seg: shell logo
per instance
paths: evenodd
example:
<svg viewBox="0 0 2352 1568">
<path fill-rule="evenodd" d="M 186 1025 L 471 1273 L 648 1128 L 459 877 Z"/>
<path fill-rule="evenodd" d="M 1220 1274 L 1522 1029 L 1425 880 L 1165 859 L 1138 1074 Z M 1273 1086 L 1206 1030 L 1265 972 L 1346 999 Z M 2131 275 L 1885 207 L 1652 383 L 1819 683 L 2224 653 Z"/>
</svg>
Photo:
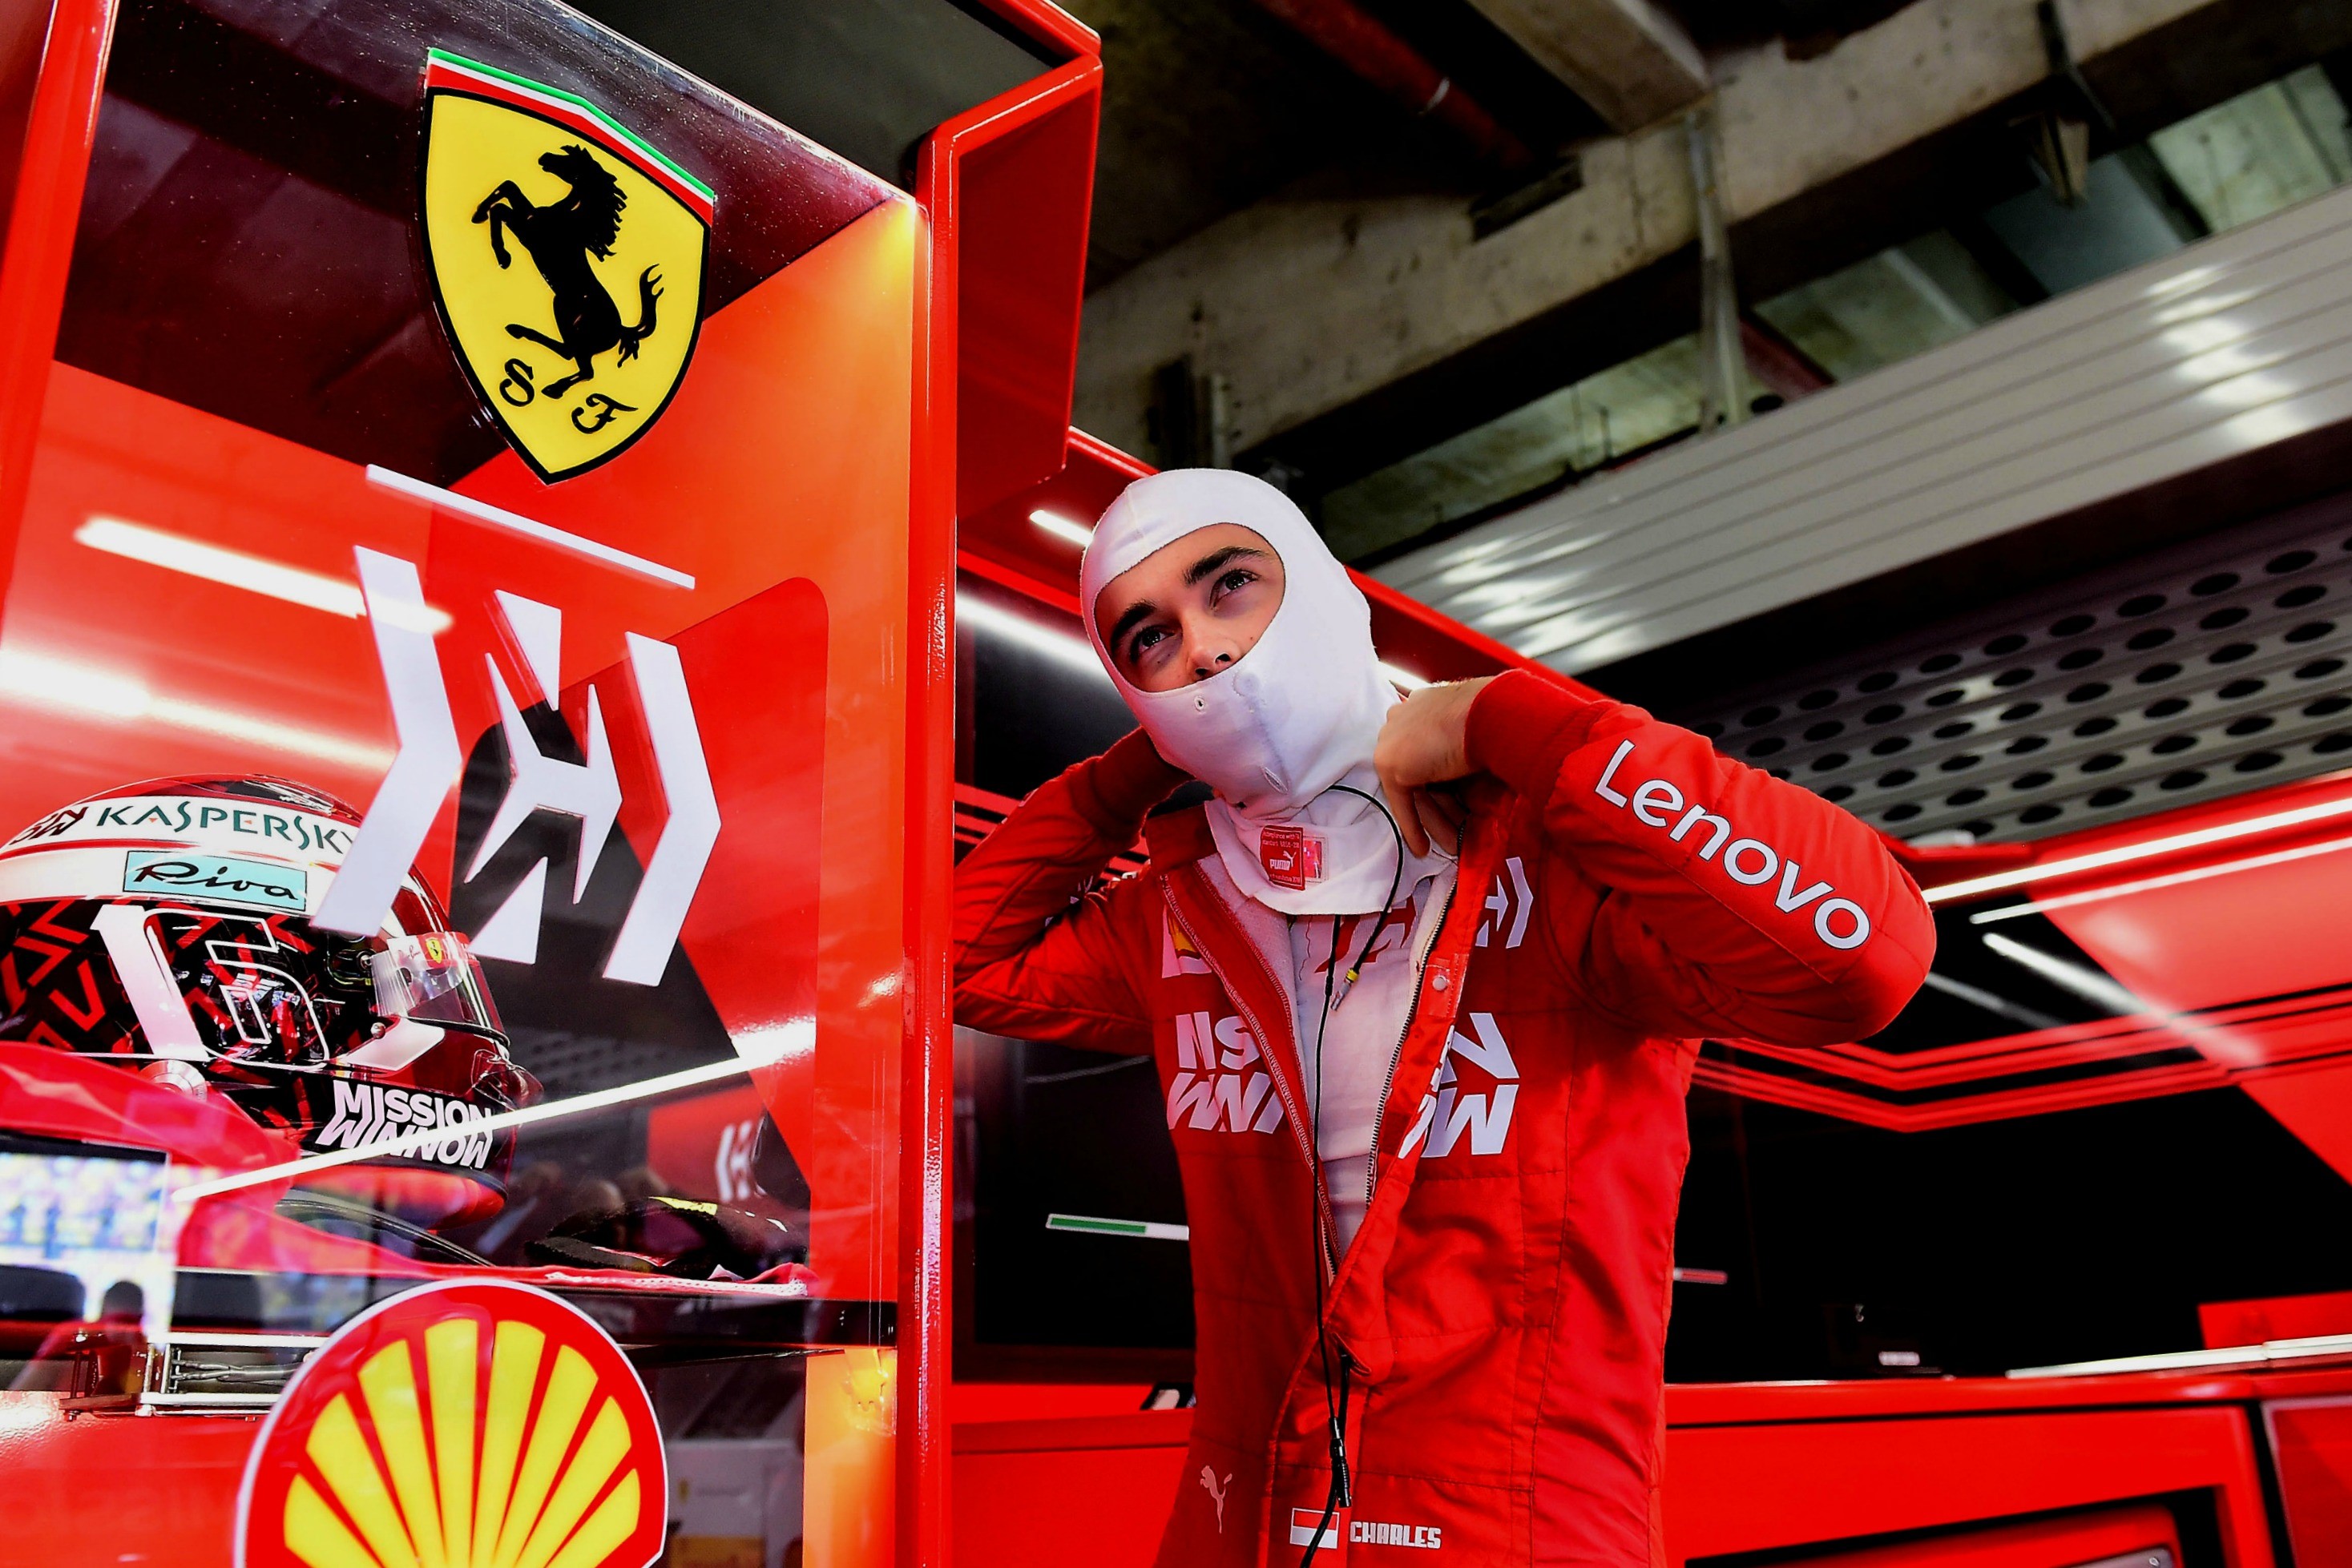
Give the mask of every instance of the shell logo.
<svg viewBox="0 0 2352 1568">
<path fill-rule="evenodd" d="M 615 1343 L 593 1320 L 549 1292 L 510 1283 L 455 1281 L 424 1287 L 379 1304 L 351 1321 L 298 1372 L 256 1437 L 240 1490 L 236 1531 L 237 1568 L 648 1568 L 663 1552 L 667 1486 L 657 1424 L 643 1385 Z"/>
</svg>

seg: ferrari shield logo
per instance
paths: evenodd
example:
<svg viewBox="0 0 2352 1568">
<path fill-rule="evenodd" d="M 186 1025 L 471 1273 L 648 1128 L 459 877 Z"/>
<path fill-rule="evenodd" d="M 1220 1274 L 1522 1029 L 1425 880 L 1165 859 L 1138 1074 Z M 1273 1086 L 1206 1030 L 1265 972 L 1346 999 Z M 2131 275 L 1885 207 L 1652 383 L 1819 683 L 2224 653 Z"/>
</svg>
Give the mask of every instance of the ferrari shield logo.
<svg viewBox="0 0 2352 1568">
<path fill-rule="evenodd" d="M 425 245 L 438 309 L 469 379 L 511 443 L 543 481 L 564 479 L 614 457 L 657 421 L 683 377 L 697 338 L 714 194 L 709 188 L 593 104 L 556 89 L 437 50 L 429 52 L 425 78 L 423 197 Z"/>
</svg>

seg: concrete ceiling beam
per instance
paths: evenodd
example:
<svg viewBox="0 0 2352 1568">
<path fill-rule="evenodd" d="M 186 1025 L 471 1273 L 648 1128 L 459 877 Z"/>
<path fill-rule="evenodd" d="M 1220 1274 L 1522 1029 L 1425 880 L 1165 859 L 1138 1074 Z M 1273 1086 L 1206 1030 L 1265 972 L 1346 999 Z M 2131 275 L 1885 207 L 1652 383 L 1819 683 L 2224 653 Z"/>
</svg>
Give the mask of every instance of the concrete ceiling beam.
<svg viewBox="0 0 2352 1568">
<path fill-rule="evenodd" d="M 1685 110 L 1707 91 L 1709 81 L 1706 60 L 1677 22 L 1647 0 L 1471 0 L 1474 5 L 1530 56 L 1579 95 L 1612 128 L 1622 132 L 1639 130 Z"/>
<path fill-rule="evenodd" d="M 1229 385 L 1233 451 L 1274 455 L 1266 443 L 1556 314 L 1571 302 L 1650 269 L 1695 242 L 1696 231 L 1684 131 L 1672 120 L 1582 148 L 1583 188 L 1487 238 L 1476 237 L 1465 198 L 1425 187 L 1402 189 L 1391 171 L 1342 168 L 1310 176 L 1213 224 L 1087 298 L 1075 420 L 1082 428 L 1131 450 L 1146 450 L 1153 372 L 1187 353 Z M 1717 59 L 1714 92 L 1723 131 L 1725 204 L 1736 230 L 1881 163 L 2035 87 L 2049 68 L 2032 0 L 1920 0 L 1818 56 L 1793 61 L 1777 42 Z M 2075 54 L 2104 95 L 2104 57 L 2158 33 L 2186 42 L 2207 16 L 2242 33 L 2255 16 L 2299 13 L 2314 0 L 2061 0 Z"/>
</svg>

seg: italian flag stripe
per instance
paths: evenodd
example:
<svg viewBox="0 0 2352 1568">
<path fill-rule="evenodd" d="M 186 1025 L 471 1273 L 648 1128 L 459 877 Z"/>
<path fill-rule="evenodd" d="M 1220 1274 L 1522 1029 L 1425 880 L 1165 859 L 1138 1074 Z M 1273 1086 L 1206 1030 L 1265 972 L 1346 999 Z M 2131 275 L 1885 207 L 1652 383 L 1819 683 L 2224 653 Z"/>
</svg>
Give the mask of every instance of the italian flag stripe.
<svg viewBox="0 0 2352 1568">
<path fill-rule="evenodd" d="M 715 209 L 716 196 L 712 189 L 648 142 L 587 100 L 564 90 L 438 49 L 427 49 L 425 88 L 453 88 L 532 110 L 605 144 L 612 152 L 627 159 L 709 223 Z"/>
<path fill-rule="evenodd" d="M 1054 1230 L 1130 1237 L 1151 1239 L 1189 1240 L 1189 1226 L 1053 1213 L 1046 1218 L 1045 1228 Z"/>
</svg>

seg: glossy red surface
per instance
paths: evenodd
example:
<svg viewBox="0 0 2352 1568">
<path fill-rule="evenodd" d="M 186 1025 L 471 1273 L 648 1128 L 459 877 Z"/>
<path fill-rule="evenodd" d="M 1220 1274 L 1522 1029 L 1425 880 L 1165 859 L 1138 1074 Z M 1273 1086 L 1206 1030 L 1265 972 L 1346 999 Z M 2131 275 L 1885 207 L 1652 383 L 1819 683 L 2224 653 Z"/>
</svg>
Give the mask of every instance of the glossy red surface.
<svg viewBox="0 0 2352 1568">
<path fill-rule="evenodd" d="M 2296 1563 L 2352 1563 L 2352 1394 L 2277 1401 L 2264 1406 L 2291 1545 Z"/>
<path fill-rule="evenodd" d="M 1787 1568 L 2043 1568 L 2120 1560 L 2128 1565 L 2134 1556 L 2165 1549 L 2179 1557 L 2179 1534 L 2171 1516 L 2161 1508 L 2126 1506 L 2049 1521 L 1968 1531 L 1952 1536 L 1839 1552 L 1830 1557 L 1792 1559 Z"/>
<path fill-rule="evenodd" d="M 953 150 L 959 183 L 957 317 L 959 342 L 957 510 L 961 514 L 979 509 L 1045 480 L 1061 467 L 1070 413 L 1101 88 L 1101 64 L 1090 54 L 1063 66 L 1009 102 L 1000 99 L 942 127 L 940 144 Z"/>
<path fill-rule="evenodd" d="M 2160 1515 L 2127 1506 L 2161 1493 L 2209 1494 L 2229 1568 L 2272 1568 L 2273 1555 L 2258 1463 L 2263 1403 L 2299 1420 L 2294 1473 L 2315 1531 L 2352 1528 L 2352 1366 L 2292 1372 L 2168 1373 L 2049 1379 L 1898 1379 L 1857 1383 L 1678 1385 L 1668 1388 L 1664 1509 L 1669 1563 L 1816 1544 L 1876 1545 L 1868 1538 L 1920 1531 L 1914 1555 L 1858 1560 L 1877 1567 L 2047 1568 L 2098 1559 L 2101 1550 L 2066 1556 L 2072 1540 L 2128 1551 Z M 1177 1410 L 1123 1416 L 959 1422 L 955 1446 L 958 1568 L 1018 1563 L 1117 1568 L 1150 1563 L 1164 1514 L 1180 1486 L 1191 1414 Z M 2090 1511 L 2059 1530 L 1986 1532 L 1960 1551 L 1966 1533 L 2045 1511 Z M 2297 1563 L 2343 1561 L 2326 1552 Z"/>
<path fill-rule="evenodd" d="M 1930 890 L 1991 874 L 2105 861 L 2002 889 L 2002 901 L 2026 894 L 2146 1010 L 2099 1020 L 1902 1052 L 1857 1042 L 1806 1052 L 1738 1041 L 1737 1058 L 1702 1060 L 1696 1078 L 1713 1087 L 1895 1131 L 1917 1131 L 2223 1086 L 2241 1087 L 2343 1175 L 2352 1176 L 2352 905 L 2339 893 L 2352 855 L 2352 774 L 2338 773 L 2004 850 L 2007 853 L 1909 854 L 1910 869 Z"/>
<path fill-rule="evenodd" d="M 2207 1347 L 2257 1345 L 2269 1341 L 2352 1333 L 2352 1291 L 2262 1299 L 2200 1303 L 2199 1312 L 2202 1341 Z"/>
<path fill-rule="evenodd" d="M 22 503 L 39 424 L 93 136 L 115 9 L 113 0 L 55 0 L 30 103 L 12 194 L 5 249 L 0 251 L 0 519 L 11 518 Z M 0 601 L 11 585 L 15 549 L 14 529 L 0 530 Z"/>
<path fill-rule="evenodd" d="M 945 1218 L 952 1202 L 953 1075 L 948 951 L 954 771 L 954 535 L 965 496 L 1037 482 L 1056 468 L 1067 430 L 1100 84 L 1097 38 L 1057 8 L 1038 0 L 987 0 L 991 9 L 1028 34 L 1076 57 L 1028 84 L 942 125 L 925 141 L 917 162 L 917 196 L 930 223 L 914 352 L 914 422 L 907 584 L 908 658 L 905 951 L 898 1000 L 905 1029 L 899 1184 L 910 1217 L 900 1231 L 896 1555 L 903 1563 L 943 1563 L 950 1560 L 948 1383 L 950 1286 Z M 1008 222 L 994 208 L 1009 201 L 1017 212 Z"/>
</svg>

